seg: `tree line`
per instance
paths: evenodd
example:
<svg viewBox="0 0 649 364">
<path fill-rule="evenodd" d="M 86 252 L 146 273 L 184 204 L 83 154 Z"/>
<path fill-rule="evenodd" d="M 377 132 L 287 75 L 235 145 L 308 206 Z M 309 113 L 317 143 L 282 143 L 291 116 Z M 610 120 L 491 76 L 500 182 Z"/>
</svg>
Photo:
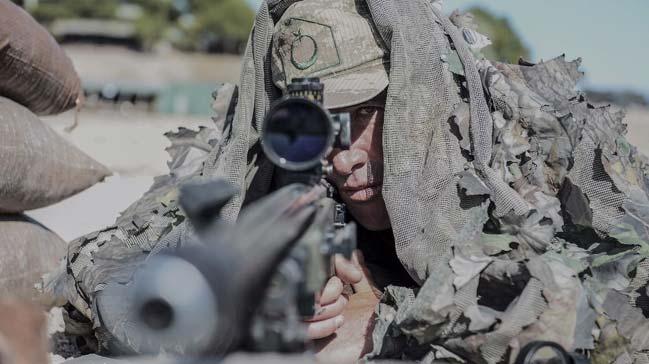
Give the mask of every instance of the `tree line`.
<svg viewBox="0 0 649 364">
<path fill-rule="evenodd" d="M 39 22 L 48 25 L 60 20 L 77 19 L 118 20 L 134 25 L 136 39 L 144 49 L 148 49 L 160 42 L 167 42 L 180 49 L 198 51 L 237 53 L 243 49 L 254 20 L 254 12 L 243 0 L 87 0 L 83 1 L 73 0 L 11 0 L 26 8 Z"/>
</svg>

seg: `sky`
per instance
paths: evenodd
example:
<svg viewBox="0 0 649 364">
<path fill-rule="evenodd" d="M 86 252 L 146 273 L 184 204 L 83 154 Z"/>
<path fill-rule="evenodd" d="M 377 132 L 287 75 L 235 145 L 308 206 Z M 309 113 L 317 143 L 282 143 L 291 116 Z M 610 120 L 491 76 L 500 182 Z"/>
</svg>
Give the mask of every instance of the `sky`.
<svg viewBox="0 0 649 364">
<path fill-rule="evenodd" d="M 649 97 L 649 22 L 649 0 L 643 0 L 513 0 L 444 0 L 444 6 L 447 13 L 455 9 L 465 9 L 473 5 L 479 5 L 487 8 L 497 15 L 509 17 L 512 25 L 532 52 L 532 61 L 547 60 L 565 53 L 568 59 L 583 58 L 582 69 L 587 73 L 582 86 L 596 89 L 631 90 L 640 92 Z M 256 9 L 262 0 L 245 0 Z"/>
</svg>

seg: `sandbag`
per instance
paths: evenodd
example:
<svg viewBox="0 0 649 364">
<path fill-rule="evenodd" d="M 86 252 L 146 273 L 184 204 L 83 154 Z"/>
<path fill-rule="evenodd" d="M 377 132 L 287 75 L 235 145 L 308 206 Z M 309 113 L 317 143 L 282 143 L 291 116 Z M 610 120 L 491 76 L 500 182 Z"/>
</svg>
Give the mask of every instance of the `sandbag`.
<svg viewBox="0 0 649 364">
<path fill-rule="evenodd" d="M 24 107 L 8 99 L 0 97 L 0 212 L 20 212 L 50 205 L 88 188 L 111 174 L 108 169 L 88 156 L 68 142 Z"/>
<path fill-rule="evenodd" d="M 41 285 L 43 275 L 52 271 L 58 266 L 66 251 L 67 244 L 53 232 L 27 216 L 21 215 L 0 215 L 0 297 L 12 297 L 30 300 L 46 305 L 50 304 L 53 300 L 35 287 Z"/>
<path fill-rule="evenodd" d="M 35 21 L 28 13 L 8 0 L 0 0 L 0 96 L 8 97 L 25 106 L 38 115 L 48 115 L 57 114 L 75 107 L 77 100 L 83 96 L 81 83 L 71 61 L 47 30 Z"/>
</svg>

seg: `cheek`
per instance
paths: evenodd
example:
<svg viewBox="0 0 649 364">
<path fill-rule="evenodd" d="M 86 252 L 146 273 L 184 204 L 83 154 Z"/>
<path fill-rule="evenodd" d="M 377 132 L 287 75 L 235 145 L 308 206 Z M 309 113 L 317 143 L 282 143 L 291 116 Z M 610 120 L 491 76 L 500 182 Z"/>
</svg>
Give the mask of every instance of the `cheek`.
<svg viewBox="0 0 649 364">
<path fill-rule="evenodd" d="M 362 136 L 365 140 L 364 139 L 365 148 L 369 155 L 371 160 L 383 160 L 383 147 L 382 143 L 383 131 L 383 122 L 382 118 L 378 118 L 372 122 L 365 131 Z"/>
<path fill-rule="evenodd" d="M 352 123 L 351 134 L 351 139 L 352 143 L 349 150 L 361 150 L 367 153 L 369 160 L 376 161 L 383 161 L 383 148 L 382 144 L 383 132 L 383 115 L 377 115 L 369 121 L 365 122 Z M 327 158 L 329 162 L 332 162 L 335 156 L 341 152 L 341 149 L 333 149 Z"/>
<path fill-rule="evenodd" d="M 377 152 L 380 156 L 382 161 L 383 157 L 383 124 L 382 119 L 381 121 L 376 129 L 374 138 L 375 144 L 373 147 L 376 148 Z"/>
</svg>

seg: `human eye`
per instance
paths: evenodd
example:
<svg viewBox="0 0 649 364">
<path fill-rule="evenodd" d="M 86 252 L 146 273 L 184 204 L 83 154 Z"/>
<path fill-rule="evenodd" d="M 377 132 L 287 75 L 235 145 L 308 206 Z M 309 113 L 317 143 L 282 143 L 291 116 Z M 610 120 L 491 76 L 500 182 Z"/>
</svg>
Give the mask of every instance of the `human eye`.
<svg viewBox="0 0 649 364">
<path fill-rule="evenodd" d="M 360 108 L 356 111 L 358 115 L 358 116 L 367 118 L 372 116 L 377 112 L 379 108 L 375 106 L 365 106 Z"/>
</svg>

